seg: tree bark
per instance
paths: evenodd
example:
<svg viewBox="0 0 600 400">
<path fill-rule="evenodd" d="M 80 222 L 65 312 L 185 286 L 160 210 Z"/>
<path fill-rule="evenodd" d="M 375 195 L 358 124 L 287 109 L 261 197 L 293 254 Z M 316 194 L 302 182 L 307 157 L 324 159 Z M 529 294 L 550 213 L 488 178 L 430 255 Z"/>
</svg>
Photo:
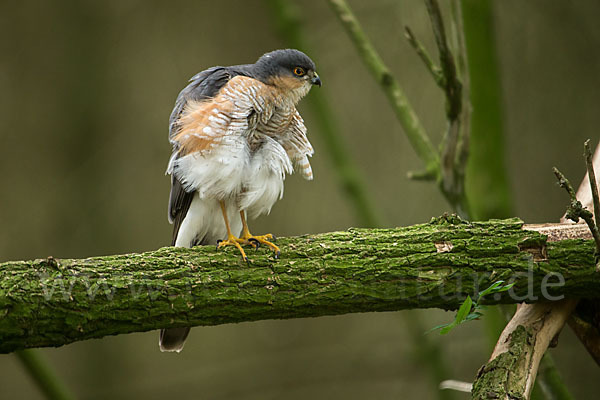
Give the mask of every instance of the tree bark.
<svg viewBox="0 0 600 400">
<path fill-rule="evenodd" d="M 250 255 L 251 263 L 245 264 L 233 248 L 218 252 L 208 246 L 189 249 L 168 247 L 147 253 L 60 260 L 51 258 L 31 261 L 5 262 L 0 265 L 0 352 L 5 353 L 24 348 L 62 345 L 80 340 L 160 328 L 219 324 L 247 321 L 336 315 L 353 312 L 388 311 L 415 308 L 456 309 L 467 295 L 475 296 L 498 279 L 516 283 L 512 290 L 484 299 L 489 304 L 530 302 L 567 297 L 598 297 L 600 293 L 600 275 L 595 271 L 594 242 L 580 239 L 548 242 L 547 236 L 531 230 L 524 230 L 522 221 L 514 219 L 470 223 L 453 216 L 443 216 L 425 224 L 393 229 L 359 229 L 281 239 L 282 257 L 276 261 L 267 250 L 261 249 Z"/>
<path fill-rule="evenodd" d="M 577 303 L 577 299 L 566 299 L 558 302 L 546 303 L 537 303 L 534 307 L 527 304 L 518 306 L 522 311 L 516 313 L 502 333 L 488 363 L 481 368 L 474 383 L 472 393 L 472 399 L 485 399 L 524 400 L 529 399 L 536 378 L 539 365 L 542 358 L 552 340 L 556 338 Z"/>
</svg>

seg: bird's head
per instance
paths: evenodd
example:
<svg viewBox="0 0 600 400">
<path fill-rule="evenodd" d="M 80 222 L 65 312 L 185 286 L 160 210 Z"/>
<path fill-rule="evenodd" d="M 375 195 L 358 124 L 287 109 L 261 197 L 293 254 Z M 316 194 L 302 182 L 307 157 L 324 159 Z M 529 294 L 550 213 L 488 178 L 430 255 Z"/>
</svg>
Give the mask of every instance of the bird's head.
<svg viewBox="0 0 600 400">
<path fill-rule="evenodd" d="M 284 49 L 282 50 L 276 50 L 265 54 L 259 58 L 255 65 L 257 76 L 264 83 L 278 87 L 285 91 L 290 91 L 298 100 L 308 93 L 308 92 L 313 85 L 321 86 L 321 81 L 316 69 L 314 62 L 305 54 L 299 50 L 291 49 Z"/>
</svg>

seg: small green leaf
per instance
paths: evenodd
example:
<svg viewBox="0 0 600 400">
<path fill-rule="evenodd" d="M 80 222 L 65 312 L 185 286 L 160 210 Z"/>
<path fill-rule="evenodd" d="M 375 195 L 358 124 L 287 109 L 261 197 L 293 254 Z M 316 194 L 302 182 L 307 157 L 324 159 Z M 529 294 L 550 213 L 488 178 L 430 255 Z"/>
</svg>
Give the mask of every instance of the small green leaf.
<svg viewBox="0 0 600 400">
<path fill-rule="evenodd" d="M 500 281 L 497 281 L 488 288 L 484 290 L 485 291 L 479 293 L 479 296 L 482 297 L 488 294 L 492 294 L 502 290 L 502 289 L 501 285 L 505 282 L 502 280 L 498 280 Z"/>
<path fill-rule="evenodd" d="M 500 280 L 498 281 L 497 281 L 487 288 L 482 291 L 478 293 L 478 297 L 482 297 L 488 294 L 489 294 L 500 285 L 503 283 L 505 282 L 501 280 Z"/>
<path fill-rule="evenodd" d="M 467 297 L 457 312 L 456 318 L 455 319 L 454 324 L 457 325 L 463 322 L 463 321 L 467 316 L 470 312 L 473 304 L 473 302 L 470 296 L 467 296 Z"/>
<path fill-rule="evenodd" d="M 458 325 L 465 321 L 471 310 L 473 302 L 470 296 L 467 297 L 460 307 L 457 313 L 453 322 L 442 327 L 440 331 L 440 334 L 444 335 L 450 332 L 454 328 Z"/>
<path fill-rule="evenodd" d="M 504 292 L 510 289 L 514 286 L 514 283 L 503 285 L 506 282 L 502 280 L 498 280 L 482 291 L 477 294 L 475 303 L 469 295 L 461 305 L 456 314 L 455 319 L 451 323 L 439 325 L 427 331 L 426 334 L 439 329 L 441 334 L 444 335 L 448 333 L 457 326 L 462 323 L 478 319 L 483 316 L 483 312 L 484 306 L 479 304 L 479 301 L 486 295 L 497 293 Z"/>
<path fill-rule="evenodd" d="M 487 295 L 497 293 L 504 292 L 508 290 L 514 286 L 514 283 L 509 284 L 502 286 L 501 285 L 505 282 L 501 280 L 494 282 L 491 286 L 484 290 L 478 293 L 477 300 L 478 301 L 483 297 Z"/>
<path fill-rule="evenodd" d="M 503 286 L 501 291 L 507 291 L 513 287 L 515 283 L 514 282 L 507 285 Z"/>
</svg>

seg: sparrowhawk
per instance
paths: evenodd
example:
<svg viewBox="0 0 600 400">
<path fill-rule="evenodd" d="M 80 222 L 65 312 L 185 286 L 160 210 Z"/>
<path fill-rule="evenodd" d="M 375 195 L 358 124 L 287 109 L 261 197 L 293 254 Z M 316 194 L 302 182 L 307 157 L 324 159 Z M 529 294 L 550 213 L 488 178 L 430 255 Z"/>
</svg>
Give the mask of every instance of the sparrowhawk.
<svg viewBox="0 0 600 400">
<path fill-rule="evenodd" d="M 184 247 L 218 243 L 218 248 L 230 245 L 237 247 L 245 261 L 247 257 L 241 245 L 267 245 L 278 257 L 280 250 L 272 241 L 274 237 L 270 234 L 255 236 L 248 229 L 246 218 L 268 213 L 275 202 L 282 197 L 285 176 L 295 169 L 309 181 L 313 176 L 308 157 L 312 156 L 313 149 L 306 135 L 306 128 L 295 106 L 313 85 L 322 85 L 314 63 L 307 55 L 293 48 L 266 53 L 253 64 L 210 68 L 195 75 L 180 93 L 170 117 L 169 139 L 174 149 L 166 172 L 171 175 L 171 188 L 168 211 L 169 221 L 174 224 L 172 245 Z M 160 346 L 161 351 L 178 351 L 182 349 L 190 328 L 161 329 Z"/>
</svg>

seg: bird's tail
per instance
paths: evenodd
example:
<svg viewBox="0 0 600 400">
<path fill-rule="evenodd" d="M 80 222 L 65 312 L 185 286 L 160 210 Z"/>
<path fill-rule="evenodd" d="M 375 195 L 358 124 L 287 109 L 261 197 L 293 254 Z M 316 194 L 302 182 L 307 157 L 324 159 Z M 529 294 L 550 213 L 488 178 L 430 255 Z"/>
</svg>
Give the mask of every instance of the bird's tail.
<svg viewBox="0 0 600 400">
<path fill-rule="evenodd" d="M 218 239 L 223 239 L 227 237 L 219 202 L 202 200 L 195 192 L 188 193 L 184 191 L 178 180 L 174 179 L 172 185 L 171 201 L 182 207 L 175 213 L 168 213 L 173 216 L 174 232 L 172 245 L 190 248 L 197 245 L 215 244 Z M 183 349 L 185 341 L 190 331 L 190 327 L 160 329 L 159 346 L 162 352 L 179 352 Z M 237 219 L 231 226 L 233 233 L 239 235 L 242 229 L 241 219 Z M 237 213 L 237 209 L 230 212 L 231 217 Z M 190 221 L 183 223 L 184 219 L 189 217 Z"/>
<path fill-rule="evenodd" d="M 183 348 L 187 337 L 190 331 L 190 327 L 186 327 L 182 328 L 160 329 L 159 344 L 160 350 L 163 352 L 180 352 Z"/>
</svg>

